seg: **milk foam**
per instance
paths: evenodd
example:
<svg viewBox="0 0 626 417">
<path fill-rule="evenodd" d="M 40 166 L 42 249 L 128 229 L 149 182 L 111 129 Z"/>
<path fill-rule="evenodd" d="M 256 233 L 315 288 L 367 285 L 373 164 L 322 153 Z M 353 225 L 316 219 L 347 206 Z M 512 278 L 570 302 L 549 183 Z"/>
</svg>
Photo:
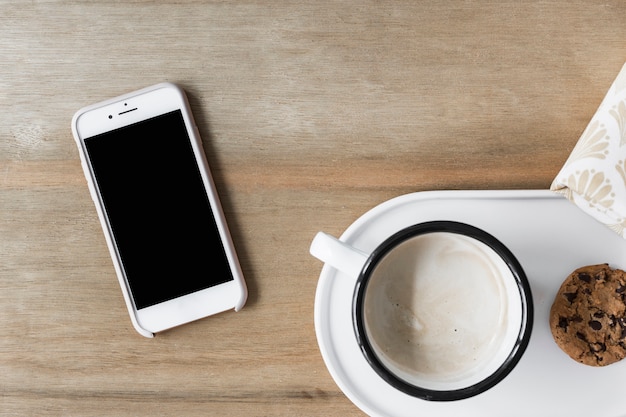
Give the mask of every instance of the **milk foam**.
<svg viewBox="0 0 626 417">
<path fill-rule="evenodd" d="M 409 382 L 422 386 L 430 384 L 432 389 L 452 389 L 477 382 L 498 367 L 515 343 L 517 333 L 514 327 L 519 320 L 521 308 L 515 300 L 516 287 L 508 267 L 492 249 L 479 241 L 454 233 L 439 232 L 416 236 L 399 245 L 378 264 L 369 281 L 365 298 L 364 321 L 371 344 L 386 367 Z"/>
</svg>

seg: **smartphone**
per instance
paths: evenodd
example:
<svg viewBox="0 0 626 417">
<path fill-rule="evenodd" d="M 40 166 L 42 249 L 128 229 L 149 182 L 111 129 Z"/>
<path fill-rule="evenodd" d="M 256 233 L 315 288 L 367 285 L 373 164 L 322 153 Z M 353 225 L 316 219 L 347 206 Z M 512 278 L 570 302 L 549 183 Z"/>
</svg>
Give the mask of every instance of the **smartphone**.
<svg viewBox="0 0 626 417">
<path fill-rule="evenodd" d="M 247 298 L 246 285 L 210 172 L 199 135 L 183 90 L 174 84 L 163 83 L 80 109 L 72 118 L 72 129 L 79 151 L 82 165 L 133 325 L 142 336 L 151 337 L 158 332 L 230 309 L 241 310 Z"/>
</svg>

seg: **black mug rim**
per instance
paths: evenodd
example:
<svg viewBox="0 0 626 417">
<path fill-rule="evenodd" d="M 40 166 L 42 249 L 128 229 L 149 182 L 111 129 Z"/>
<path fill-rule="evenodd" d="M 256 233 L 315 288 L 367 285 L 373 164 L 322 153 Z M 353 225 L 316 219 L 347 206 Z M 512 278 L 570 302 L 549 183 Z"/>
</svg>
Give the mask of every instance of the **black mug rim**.
<svg viewBox="0 0 626 417">
<path fill-rule="evenodd" d="M 353 294 L 352 311 L 353 326 L 358 344 L 364 357 L 377 374 L 396 389 L 415 397 L 431 401 L 452 401 L 468 398 L 479 394 L 493 387 L 505 378 L 513 369 L 517 365 L 528 345 L 533 325 L 533 318 L 534 308 L 530 286 L 523 268 L 511 251 L 495 237 L 483 230 L 465 223 L 453 221 L 442 220 L 415 224 L 399 231 L 384 241 L 370 254 L 361 271 L 357 280 Z M 439 232 L 444 232 L 460 234 L 473 238 L 487 245 L 499 255 L 509 268 L 516 282 L 522 302 L 522 322 L 516 344 L 498 369 L 481 381 L 471 386 L 452 390 L 435 390 L 414 385 L 405 381 L 386 368 L 378 358 L 368 339 L 363 320 L 363 299 L 371 273 L 386 254 L 401 243 L 415 236 Z"/>
</svg>

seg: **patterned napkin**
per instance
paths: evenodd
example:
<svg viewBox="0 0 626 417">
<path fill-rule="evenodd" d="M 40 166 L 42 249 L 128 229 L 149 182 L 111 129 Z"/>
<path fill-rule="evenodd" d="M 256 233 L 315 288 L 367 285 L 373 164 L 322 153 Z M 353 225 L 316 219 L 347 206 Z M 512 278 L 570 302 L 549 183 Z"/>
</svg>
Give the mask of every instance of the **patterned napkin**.
<svg viewBox="0 0 626 417">
<path fill-rule="evenodd" d="M 626 65 L 624 65 L 563 167 L 554 180 L 550 189 L 564 195 L 581 209 L 609 227 L 626 239 Z"/>
</svg>

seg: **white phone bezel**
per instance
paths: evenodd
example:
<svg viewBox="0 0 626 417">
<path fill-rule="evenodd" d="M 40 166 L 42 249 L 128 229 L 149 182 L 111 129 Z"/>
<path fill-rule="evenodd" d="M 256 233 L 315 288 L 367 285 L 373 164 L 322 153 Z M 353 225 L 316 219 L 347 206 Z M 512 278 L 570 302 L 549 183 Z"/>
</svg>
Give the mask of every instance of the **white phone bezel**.
<svg viewBox="0 0 626 417">
<path fill-rule="evenodd" d="M 208 316 L 231 309 L 238 311 L 243 307 L 247 298 L 247 290 L 241 269 L 215 188 L 202 145 L 187 99 L 182 89 L 171 83 L 162 83 L 83 108 L 76 113 L 72 120 L 72 132 L 78 146 L 81 162 L 106 240 L 107 244 L 133 325 L 140 334 L 146 337 L 153 337 L 155 333 Z M 131 295 L 130 288 L 126 279 L 114 239 L 86 152 L 84 139 L 170 112 L 176 110 L 181 110 L 185 124 L 210 202 L 234 280 L 142 309 L 137 309 Z"/>
</svg>

